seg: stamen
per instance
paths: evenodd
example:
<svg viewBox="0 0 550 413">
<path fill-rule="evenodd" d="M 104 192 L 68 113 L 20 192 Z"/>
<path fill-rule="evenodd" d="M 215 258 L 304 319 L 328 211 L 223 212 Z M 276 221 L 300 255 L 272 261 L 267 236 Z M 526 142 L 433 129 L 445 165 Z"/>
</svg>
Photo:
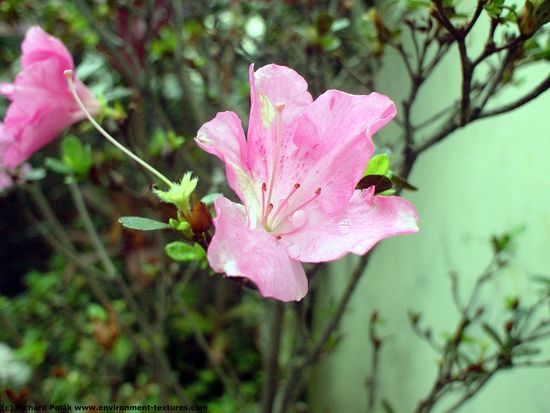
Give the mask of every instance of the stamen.
<svg viewBox="0 0 550 413">
<path fill-rule="evenodd" d="M 321 187 L 317 188 L 315 192 L 314 191 L 314 196 L 305 202 L 295 209 L 295 211 L 298 210 L 302 209 L 307 205 L 314 201 L 321 193 Z"/>
<path fill-rule="evenodd" d="M 274 222 L 272 226 L 273 228 L 277 227 L 277 225 L 285 220 L 291 215 L 295 213 L 296 211 L 301 210 L 306 206 L 311 203 L 319 197 L 321 193 L 321 189 L 320 187 L 315 190 L 314 195 L 313 197 L 299 205 L 298 207 L 294 208 L 286 214 L 276 222 Z"/>
<path fill-rule="evenodd" d="M 262 189 L 262 205 L 261 203 L 262 222 L 264 221 L 265 213 L 265 194 L 267 190 L 267 186 L 265 182 L 262 184 L 261 191 Z"/>
<path fill-rule="evenodd" d="M 283 199 L 279 205 L 275 213 L 273 214 L 272 219 L 275 220 L 278 215 L 284 208 L 288 203 L 289 200 L 300 187 L 300 183 L 295 183 L 292 189 L 285 199 Z"/>
<path fill-rule="evenodd" d="M 267 224 L 267 222 L 269 214 L 272 212 L 273 208 L 274 207 L 272 203 L 269 203 L 267 207 L 265 215 L 263 217 L 262 223 L 265 227 Z"/>
<path fill-rule="evenodd" d="M 137 162 L 165 183 L 166 183 L 168 187 L 172 187 L 173 183 L 160 172 L 137 156 L 117 141 L 106 131 L 99 124 L 92 116 L 86 108 L 77 93 L 72 79 L 73 75 L 73 70 L 65 70 L 64 74 L 67 80 L 70 91 L 78 105 L 93 126 L 111 143 L 132 159 Z"/>
<path fill-rule="evenodd" d="M 275 149 L 274 151 L 273 162 L 271 170 L 271 175 L 269 185 L 269 191 L 267 197 L 267 201 L 268 205 L 271 201 L 271 198 L 273 191 L 275 179 L 277 172 L 280 154 L 282 139 L 281 132 L 282 134 L 282 112 L 286 106 L 283 104 L 277 104 L 276 107 L 277 114 L 276 135 Z M 267 216 L 267 213 L 264 218 L 264 220 Z"/>
</svg>

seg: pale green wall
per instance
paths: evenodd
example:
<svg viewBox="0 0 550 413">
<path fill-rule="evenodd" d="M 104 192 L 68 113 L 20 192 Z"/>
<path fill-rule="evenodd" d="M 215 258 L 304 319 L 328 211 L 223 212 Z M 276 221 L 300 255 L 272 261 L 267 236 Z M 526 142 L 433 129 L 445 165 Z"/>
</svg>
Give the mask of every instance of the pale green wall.
<svg viewBox="0 0 550 413">
<path fill-rule="evenodd" d="M 550 92 L 531 103 L 510 114 L 472 124 L 420 157 L 409 180 L 421 189 L 415 193 L 407 192 L 403 195 L 413 202 L 419 211 L 421 232 L 383 241 L 353 298 L 343 324 L 344 338 L 335 353 L 322 362 L 310 388 L 316 401 L 313 412 L 366 412 L 367 397 L 364 383 L 370 361 L 370 351 L 367 339 L 368 318 L 373 309 L 378 309 L 385 322 L 381 328 L 388 336 L 382 355 L 381 393 L 394 403 L 399 413 L 412 411 L 418 399 L 427 393 L 435 375 L 437 356 L 411 332 L 407 315 L 409 309 L 422 310 L 425 320 L 437 331 L 450 331 L 458 316 L 452 303 L 448 273 L 451 269 L 458 271 L 465 292 L 487 263 L 491 253 L 487 240 L 491 234 L 503 232 L 523 223 L 527 225 L 511 267 L 497 287 L 486 296 L 488 311 L 495 314 L 507 294 L 528 293 L 527 277 L 532 274 L 550 274 Z M 550 369 L 525 370 L 500 373 L 480 395 L 464 407 L 462 411 L 474 413 L 530 413 L 550 411 Z M 416 114 L 419 120 L 436 110 L 443 102 L 456 95 L 459 86 L 456 61 L 451 58 L 438 73 L 434 83 L 424 90 Z M 381 83 L 381 91 L 399 102 L 405 92 L 401 69 L 391 59 Z M 332 273 L 321 280 L 333 296 L 340 293 L 350 273 L 350 259 L 333 265 Z M 502 97 L 502 101 L 517 95 L 549 73 L 547 65 L 531 75 L 523 86 Z M 324 304 L 318 303 L 318 313 L 327 311 Z"/>
</svg>

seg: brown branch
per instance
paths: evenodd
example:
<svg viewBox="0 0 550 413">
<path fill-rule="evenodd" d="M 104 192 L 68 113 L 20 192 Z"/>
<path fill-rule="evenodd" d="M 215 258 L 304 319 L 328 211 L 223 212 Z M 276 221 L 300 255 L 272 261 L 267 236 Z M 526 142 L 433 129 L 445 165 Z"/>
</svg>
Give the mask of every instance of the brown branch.
<svg viewBox="0 0 550 413">
<path fill-rule="evenodd" d="M 262 413 L 272 413 L 273 409 L 273 403 L 276 393 L 278 374 L 278 366 L 282 328 L 283 324 L 284 307 L 281 302 L 275 302 L 273 305 L 273 314 L 271 322 L 270 343 L 264 362 L 264 382 L 262 394 Z"/>
<path fill-rule="evenodd" d="M 482 379 L 474 386 L 465 393 L 458 401 L 445 411 L 445 413 L 450 413 L 454 412 L 458 409 L 478 393 L 489 381 L 495 374 L 500 368 L 496 367 L 494 369 L 486 373 Z"/>
<path fill-rule="evenodd" d="M 282 392 L 282 401 L 278 413 L 286 413 L 298 395 L 302 385 L 303 378 L 307 368 L 318 361 L 324 350 L 327 343 L 334 332 L 337 329 L 351 297 L 355 290 L 369 260 L 373 250 L 361 257 L 347 284 L 344 292 L 339 302 L 336 310 L 330 320 L 326 325 L 320 337 L 312 347 L 303 354 L 301 354 L 293 361 L 288 374 L 285 380 L 286 384 Z"/>
<path fill-rule="evenodd" d="M 476 119 L 481 119 L 506 113 L 516 109 L 526 104 L 535 99 L 542 94 L 547 91 L 550 87 L 550 75 L 548 75 L 541 83 L 530 92 L 518 99 L 508 104 L 502 106 L 482 113 L 476 116 Z"/>
<path fill-rule="evenodd" d="M 216 358 L 214 352 L 200 328 L 190 315 L 190 311 L 188 306 L 183 300 L 178 292 L 174 291 L 173 297 L 175 298 L 175 302 L 185 316 L 186 314 L 190 323 L 196 342 L 205 354 L 211 367 L 225 387 L 238 402 L 242 405 L 244 402 L 239 391 L 240 382 L 236 372 L 232 369 L 227 368 L 227 372 L 222 364 Z"/>
<path fill-rule="evenodd" d="M 467 27 L 464 30 L 464 36 L 466 37 L 469 33 L 476 23 L 482 12 L 485 5 L 487 4 L 488 0 L 478 0 L 474 14 L 469 22 Z"/>
<path fill-rule="evenodd" d="M 511 40 L 503 45 L 496 47 L 493 40 L 494 33 L 496 29 L 497 25 L 493 20 L 487 41 L 483 51 L 472 63 L 473 66 L 476 66 L 486 59 L 488 57 L 496 53 L 509 49 L 514 49 L 527 39 L 526 35 L 521 34 L 515 37 Z"/>
<path fill-rule="evenodd" d="M 366 385 L 369 390 L 367 410 L 368 413 L 375 411 L 378 386 L 378 379 L 380 356 L 383 340 L 376 334 L 376 324 L 378 320 L 378 314 L 375 310 L 371 315 L 369 322 L 369 339 L 371 346 L 371 372 L 366 381 Z"/>
</svg>

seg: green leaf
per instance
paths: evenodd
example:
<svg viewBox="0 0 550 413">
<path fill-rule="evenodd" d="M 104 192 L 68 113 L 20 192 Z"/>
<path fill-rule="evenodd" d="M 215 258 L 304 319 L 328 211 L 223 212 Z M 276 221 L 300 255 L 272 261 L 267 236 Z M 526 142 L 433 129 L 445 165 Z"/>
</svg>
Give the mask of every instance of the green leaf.
<svg viewBox="0 0 550 413">
<path fill-rule="evenodd" d="M 165 246 L 165 251 L 168 256 L 175 261 L 192 261 L 199 260 L 205 257 L 205 252 L 201 245 L 195 242 L 193 245 L 183 242 L 179 241 L 175 241 L 170 243 Z"/>
<path fill-rule="evenodd" d="M 104 308 L 98 304 L 94 303 L 92 303 L 88 306 L 87 311 L 87 313 L 89 318 L 106 322 L 108 319 L 108 315 Z"/>
<path fill-rule="evenodd" d="M 370 159 L 365 170 L 364 175 L 386 175 L 389 168 L 389 159 L 388 155 L 383 153 L 375 156 Z"/>
<path fill-rule="evenodd" d="M 61 161 L 58 159 L 49 157 L 45 159 L 45 166 L 54 171 L 55 172 L 62 174 L 67 174 L 71 172 L 71 168 Z"/>
<path fill-rule="evenodd" d="M 72 135 L 67 137 L 63 140 L 62 147 L 62 160 L 64 164 L 68 166 L 73 173 L 80 176 L 87 174 L 93 164 L 92 152 L 89 145 L 83 146 L 79 139 Z"/>
<path fill-rule="evenodd" d="M 504 4 L 504 0 L 490 0 L 484 7 L 485 11 L 488 13 L 490 17 L 497 20 L 502 12 Z"/>
<path fill-rule="evenodd" d="M 29 171 L 25 172 L 24 171 L 24 176 L 25 180 L 30 181 L 37 181 L 41 180 L 46 177 L 46 173 L 45 169 L 41 168 L 34 168 Z"/>
<path fill-rule="evenodd" d="M 190 196 L 197 186 L 198 178 L 192 177 L 192 172 L 185 172 L 180 183 L 172 183 L 171 187 L 166 191 L 155 189 L 153 191 L 161 201 L 175 205 L 177 208 L 185 214 L 189 212 L 189 200 Z"/>
<path fill-rule="evenodd" d="M 215 199 L 223 195 L 220 193 L 210 193 L 212 194 L 208 194 L 203 197 L 202 196 L 201 202 L 205 204 L 207 206 L 212 205 Z"/>
<path fill-rule="evenodd" d="M 170 227 L 169 225 L 163 222 L 157 221 L 152 219 L 141 217 L 136 217 L 130 216 L 128 217 L 123 217 L 119 218 L 118 222 L 126 228 L 137 230 L 146 231 L 169 229 Z"/>
<path fill-rule="evenodd" d="M 124 336 L 120 336 L 116 341 L 112 349 L 111 353 L 117 364 L 120 367 L 124 366 L 133 352 L 133 344 L 128 338 Z"/>
</svg>

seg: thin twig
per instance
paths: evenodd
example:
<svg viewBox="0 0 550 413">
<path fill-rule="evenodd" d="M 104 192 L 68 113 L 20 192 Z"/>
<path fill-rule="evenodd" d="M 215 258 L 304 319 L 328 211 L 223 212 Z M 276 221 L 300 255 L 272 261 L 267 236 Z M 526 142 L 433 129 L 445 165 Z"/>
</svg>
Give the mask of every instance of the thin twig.
<svg viewBox="0 0 550 413">
<path fill-rule="evenodd" d="M 241 403 L 244 403 L 242 396 L 239 391 L 240 381 L 235 371 L 229 368 L 227 372 L 224 367 L 217 359 L 214 352 L 203 333 L 190 315 L 190 309 L 177 292 L 176 291 L 173 295 L 176 304 L 187 317 L 190 322 L 195 340 L 201 349 L 205 354 L 211 367 L 222 382 L 227 390 L 231 393 L 233 397 Z"/>
<path fill-rule="evenodd" d="M 109 277 L 115 281 L 119 287 L 126 301 L 136 316 L 136 319 L 147 339 L 163 373 L 162 381 L 168 379 L 168 382 L 181 400 L 189 400 L 181 388 L 177 379 L 174 374 L 164 353 L 157 345 L 152 329 L 142 311 L 140 307 L 137 303 L 131 291 L 125 283 L 120 275 L 106 250 L 92 222 L 78 186 L 75 182 L 70 182 L 69 187 L 76 207 L 82 220 L 86 230 Z"/>
<path fill-rule="evenodd" d="M 371 372 L 366 382 L 369 391 L 368 396 L 367 412 L 369 413 L 375 411 L 377 397 L 380 354 L 383 341 L 376 333 L 376 324 L 378 320 L 378 314 L 375 310 L 371 315 L 369 322 L 369 339 L 371 346 Z"/>
<path fill-rule="evenodd" d="M 83 196 L 79 186 L 72 177 L 70 177 L 68 186 L 74 203 L 76 207 L 85 228 L 104 268 L 109 277 L 112 278 L 116 276 L 117 270 L 95 228 L 85 204 Z"/>
<path fill-rule="evenodd" d="M 516 109 L 526 104 L 535 99 L 542 94 L 547 91 L 550 87 L 550 74 L 536 87 L 533 90 L 522 97 L 510 103 L 500 107 L 484 112 L 477 116 L 477 119 L 481 119 L 506 113 Z"/>
<path fill-rule="evenodd" d="M 301 387 L 303 378 L 307 368 L 318 361 L 323 352 L 328 341 L 340 324 L 341 319 L 344 314 L 350 299 L 357 286 L 360 279 L 364 272 L 373 250 L 360 258 L 347 284 L 344 292 L 333 315 L 323 330 L 320 337 L 306 353 L 298 356 L 292 363 L 285 381 L 286 384 L 282 391 L 282 401 L 278 412 L 283 413 L 287 412 L 297 396 Z"/>
<path fill-rule="evenodd" d="M 264 365 L 264 381 L 262 393 L 262 413 L 272 413 L 273 409 L 273 403 L 276 392 L 278 376 L 278 368 L 280 345 L 283 323 L 284 307 L 281 302 L 275 302 L 273 305 L 270 336 L 268 350 L 265 356 Z"/>
</svg>

